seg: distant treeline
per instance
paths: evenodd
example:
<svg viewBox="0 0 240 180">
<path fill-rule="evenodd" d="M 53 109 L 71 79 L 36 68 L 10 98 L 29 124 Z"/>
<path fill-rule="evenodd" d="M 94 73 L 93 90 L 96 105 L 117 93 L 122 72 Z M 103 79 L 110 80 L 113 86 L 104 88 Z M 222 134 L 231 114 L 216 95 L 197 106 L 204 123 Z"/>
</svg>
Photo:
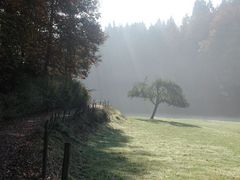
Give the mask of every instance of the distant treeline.
<svg viewBox="0 0 240 180">
<path fill-rule="evenodd" d="M 183 18 L 181 26 L 177 26 L 172 17 L 166 22 L 160 20 L 155 24 L 147 28 L 144 23 L 139 23 L 122 26 L 109 25 L 105 30 L 109 37 L 101 51 L 104 60 L 102 65 L 98 67 L 94 71 L 87 82 L 88 86 L 97 89 L 95 97 L 107 97 L 112 103 L 128 113 L 139 113 L 139 108 L 142 112 L 146 112 L 150 109 L 148 104 L 135 103 L 131 102 L 127 99 L 127 92 L 136 81 L 142 81 L 146 76 L 151 79 L 161 77 L 175 81 L 181 85 L 191 105 L 189 109 L 179 110 L 169 108 L 161 107 L 161 112 L 171 114 L 175 113 L 187 115 L 239 116 L 240 98 L 240 20 L 240 1 L 236 0 L 224 0 L 219 7 L 213 7 L 211 1 L 197 0 L 194 5 L 192 15 L 187 15 Z"/>
</svg>

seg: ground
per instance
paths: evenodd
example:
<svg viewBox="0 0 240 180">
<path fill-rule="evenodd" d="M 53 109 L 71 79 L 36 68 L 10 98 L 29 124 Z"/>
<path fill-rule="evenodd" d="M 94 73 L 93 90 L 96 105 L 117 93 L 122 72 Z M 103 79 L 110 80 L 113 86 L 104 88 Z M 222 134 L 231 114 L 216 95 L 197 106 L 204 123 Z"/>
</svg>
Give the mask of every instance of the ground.
<svg viewBox="0 0 240 180">
<path fill-rule="evenodd" d="M 240 179 L 240 122 L 231 122 L 212 120 L 178 119 L 166 119 L 151 120 L 139 118 L 130 118 L 126 119 L 116 116 L 109 126 L 102 127 L 96 134 L 90 137 L 88 145 L 83 148 L 83 154 L 88 160 L 88 169 L 84 172 L 88 174 L 88 179 L 100 179 L 104 180 L 111 179 L 149 179 L 153 180 L 166 179 L 202 179 Z"/>
<path fill-rule="evenodd" d="M 20 119 L 5 121 L 0 121 L 0 161 L 1 159 L 0 168 L 0 179 L 8 180 L 9 179 L 19 180 L 22 179 L 38 179 L 41 171 L 40 166 L 42 158 L 41 149 L 42 145 L 41 143 L 42 133 L 40 128 L 44 122 L 46 115 L 40 115 L 42 116 L 23 118 L 25 119 Z"/>
<path fill-rule="evenodd" d="M 120 179 L 125 180 L 132 179 L 136 180 L 183 179 L 197 179 L 201 180 L 210 179 L 240 179 L 240 122 L 223 121 L 198 119 L 179 119 L 161 118 L 156 120 L 152 120 L 141 118 L 126 118 L 118 111 L 108 107 L 107 112 L 111 118 L 110 122 L 105 120 L 104 112 L 98 110 L 98 112 L 88 115 L 80 115 L 79 118 L 73 119 L 67 123 L 58 123 L 49 140 L 49 151 L 48 174 L 52 177 L 60 177 L 63 154 L 63 145 L 66 141 L 71 143 L 71 157 L 69 179 L 74 180 L 84 179 L 91 180 L 116 180 Z M 44 117 L 39 116 L 35 118 L 31 118 L 0 124 L 0 158 L 2 162 L 0 166 L 0 179 L 38 179 L 41 172 L 42 150 L 42 127 Z"/>
</svg>

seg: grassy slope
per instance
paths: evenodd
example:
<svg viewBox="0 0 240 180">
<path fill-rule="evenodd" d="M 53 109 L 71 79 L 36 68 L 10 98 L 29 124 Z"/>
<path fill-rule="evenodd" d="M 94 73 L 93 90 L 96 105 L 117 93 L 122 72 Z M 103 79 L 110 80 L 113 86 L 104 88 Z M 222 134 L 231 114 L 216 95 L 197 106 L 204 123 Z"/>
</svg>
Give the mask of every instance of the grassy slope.
<svg viewBox="0 0 240 180">
<path fill-rule="evenodd" d="M 86 143 L 88 142 L 88 138 L 90 134 L 94 134 L 97 130 L 97 129 L 101 127 L 105 127 L 109 119 L 107 117 L 106 111 L 99 109 L 91 112 L 84 112 L 77 114 L 65 121 L 58 121 L 54 128 L 51 132 L 49 139 L 48 154 L 48 164 L 47 173 L 50 179 L 61 179 L 61 173 L 64 147 L 64 143 L 68 142 L 71 143 L 71 149 L 69 173 L 69 180 L 87 179 L 86 174 L 87 176 L 86 170 L 88 170 L 88 165 L 86 157 L 83 152 L 84 147 L 86 147 Z"/>
<path fill-rule="evenodd" d="M 86 158 L 88 167 L 85 172 L 87 175 L 88 179 L 100 179 L 104 180 L 111 179 L 202 179 L 240 179 L 240 123 L 234 122 L 210 121 L 175 119 L 164 119 L 152 121 L 148 120 L 133 118 L 127 120 L 121 119 L 117 114 L 107 128 L 103 126 L 96 134 L 91 137 L 88 145 L 83 148 L 83 153 Z"/>
</svg>

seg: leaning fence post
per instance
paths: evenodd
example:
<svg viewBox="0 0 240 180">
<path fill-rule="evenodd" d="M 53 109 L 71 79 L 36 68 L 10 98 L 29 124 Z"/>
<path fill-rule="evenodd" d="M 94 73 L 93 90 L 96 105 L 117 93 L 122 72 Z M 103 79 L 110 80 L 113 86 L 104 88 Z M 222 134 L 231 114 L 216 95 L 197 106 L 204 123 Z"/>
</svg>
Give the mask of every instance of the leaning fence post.
<svg viewBox="0 0 240 180">
<path fill-rule="evenodd" d="M 68 180 L 68 172 L 69 168 L 70 156 L 70 143 L 65 143 L 64 148 L 64 156 L 62 168 L 62 180 Z"/>
<path fill-rule="evenodd" d="M 49 121 L 47 120 L 44 126 L 44 134 L 43 141 L 44 139 L 43 153 L 42 172 L 42 178 L 45 179 L 46 177 L 47 160 L 48 156 L 47 157 L 48 153 L 47 155 L 48 147 L 48 125 Z"/>
</svg>

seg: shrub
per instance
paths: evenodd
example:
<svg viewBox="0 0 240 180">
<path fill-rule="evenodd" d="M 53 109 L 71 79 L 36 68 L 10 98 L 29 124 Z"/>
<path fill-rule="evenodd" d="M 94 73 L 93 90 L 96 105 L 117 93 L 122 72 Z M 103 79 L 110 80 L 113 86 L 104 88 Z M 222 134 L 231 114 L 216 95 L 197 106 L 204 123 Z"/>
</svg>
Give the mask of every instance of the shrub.
<svg viewBox="0 0 240 180">
<path fill-rule="evenodd" d="M 0 118 L 8 119 L 20 117 L 36 113 L 55 110 L 56 109 L 67 109 L 80 108 L 86 105 L 89 99 L 88 92 L 84 86 L 77 80 L 68 79 L 63 81 L 61 77 L 56 77 L 49 79 L 45 77 L 37 78 L 27 78 L 25 77 L 20 79 L 17 87 L 15 91 L 11 93 L 7 94 L 0 94 Z"/>
</svg>

